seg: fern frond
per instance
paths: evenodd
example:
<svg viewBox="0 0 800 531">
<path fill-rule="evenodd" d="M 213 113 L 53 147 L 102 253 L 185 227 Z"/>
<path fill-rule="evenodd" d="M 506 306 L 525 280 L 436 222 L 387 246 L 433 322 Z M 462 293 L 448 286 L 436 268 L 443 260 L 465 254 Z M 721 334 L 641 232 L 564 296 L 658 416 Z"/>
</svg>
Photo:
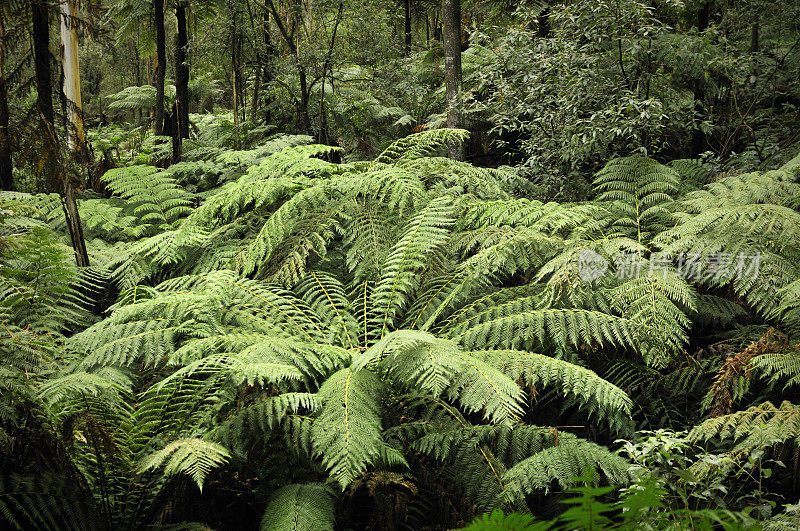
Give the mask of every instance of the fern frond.
<svg viewBox="0 0 800 531">
<path fill-rule="evenodd" d="M 465 355 L 463 370 L 455 376 L 447 392 L 447 397 L 452 400 L 458 400 L 468 412 L 483 412 L 484 418 L 496 424 L 508 424 L 522 415 L 522 402 L 524 394 L 517 382 L 490 364 L 475 356 Z"/>
<path fill-rule="evenodd" d="M 522 351 L 484 351 L 471 353 L 500 370 L 514 380 L 521 380 L 525 385 L 538 391 L 540 387 L 551 387 L 558 393 L 576 402 L 592 416 L 600 420 L 606 420 L 617 430 L 627 427 L 631 416 L 632 402 L 629 396 L 619 388 L 590 370 L 568 362 L 543 355 Z"/>
<path fill-rule="evenodd" d="M 600 344 L 636 348 L 635 336 L 637 323 L 631 320 L 599 312 L 576 309 L 540 309 L 528 306 L 533 301 L 522 299 L 498 307 L 492 308 L 464 323 L 443 331 L 447 337 L 454 339 L 466 349 L 486 348 L 490 349 L 517 348 L 527 341 L 535 341 L 540 345 L 546 346 L 553 344 L 562 348 L 573 346 Z"/>
<path fill-rule="evenodd" d="M 386 335 L 353 361 L 352 369 L 357 370 L 366 366 L 377 365 L 386 371 L 388 375 L 407 388 L 424 390 L 436 398 L 445 390 L 455 374 L 464 368 L 465 363 L 463 354 L 453 342 L 439 339 L 429 333 L 413 330 L 399 330 Z"/>
<path fill-rule="evenodd" d="M 322 406 L 317 394 L 297 392 L 295 393 L 284 393 L 277 396 L 264 398 L 237 411 L 214 428 L 210 436 L 213 440 L 220 442 L 229 448 L 234 449 L 248 445 L 252 442 L 267 440 L 273 432 L 279 425 L 288 423 L 292 418 L 304 412 L 308 415 L 316 414 Z"/>
<path fill-rule="evenodd" d="M 40 385 L 38 390 L 40 399 L 47 403 L 54 404 L 69 397 L 102 396 L 111 403 L 120 403 L 119 394 L 123 392 L 130 392 L 132 384 L 131 379 L 121 371 L 107 367 L 100 374 L 83 372 L 76 372 L 53 378 L 49 378 Z"/>
<path fill-rule="evenodd" d="M 800 444 L 800 407 L 784 400 L 778 408 L 769 402 L 740 411 L 707 420 L 692 429 L 688 436 L 691 440 L 707 441 L 715 437 L 736 443 L 734 449 L 740 449 L 759 447 L 789 440 L 793 440 L 795 444 Z"/>
<path fill-rule="evenodd" d="M 462 142 L 469 136 L 469 132 L 461 129 L 433 129 L 409 135 L 394 142 L 381 153 L 375 160 L 373 164 L 389 164 L 398 165 L 416 159 L 428 156 L 444 148 L 451 142 Z"/>
<path fill-rule="evenodd" d="M 329 377 L 318 391 L 323 405 L 319 416 L 313 421 L 311 437 L 315 456 L 322 456 L 322 463 L 333 478 L 344 489 L 366 470 L 369 465 L 378 459 L 383 442 L 381 431 L 381 421 L 379 397 L 382 386 L 380 380 L 371 372 L 365 369 L 354 371 L 350 369 L 342 369 Z"/>
<path fill-rule="evenodd" d="M 328 487 L 318 484 L 296 484 L 283 487 L 273 494 L 262 517 L 260 529 L 264 531 L 334 531 L 335 510 L 332 493 Z"/>
<path fill-rule="evenodd" d="M 72 482 L 51 473 L 46 473 L 36 477 L 14 476 L 0 476 L 0 521 L 6 528 L 19 530 L 38 529 L 82 529 L 91 530 L 104 528 L 105 523 L 92 498 L 81 489 L 76 489 Z"/>
<path fill-rule="evenodd" d="M 598 201 L 611 201 L 612 210 L 615 215 L 615 225 L 628 230 L 629 236 L 644 244 L 670 225 L 671 217 L 669 208 L 678 190 L 679 177 L 676 171 L 649 158 L 637 156 L 612 160 L 596 175 L 595 188 L 600 193 Z"/>
<path fill-rule="evenodd" d="M 448 237 L 449 229 L 453 222 L 453 213 L 450 198 L 445 197 L 434 199 L 407 223 L 402 236 L 389 253 L 381 271 L 381 278 L 377 285 L 373 294 L 376 317 L 377 321 L 375 327 L 381 329 L 381 336 L 397 325 L 399 318 L 408 306 L 419 285 L 419 273 L 426 265 L 425 259 L 438 247 L 444 243 Z"/>
<path fill-rule="evenodd" d="M 132 166 L 109 170 L 103 175 L 102 179 L 113 192 L 131 202 L 134 206 L 134 212 L 141 222 L 157 228 L 172 228 L 179 219 L 189 214 L 191 210 L 191 196 L 178 185 L 173 178 L 164 175 L 152 166 Z"/>
<path fill-rule="evenodd" d="M 670 268 L 665 268 L 661 271 L 655 271 L 627 281 L 612 290 L 613 303 L 621 313 L 637 323 L 636 332 L 639 349 L 647 363 L 657 367 L 666 365 L 681 351 L 688 339 L 688 330 L 691 324 L 686 314 L 696 310 L 694 292 L 685 279 Z"/>
<path fill-rule="evenodd" d="M 510 512 L 506 514 L 500 509 L 496 509 L 489 513 L 485 513 L 463 528 L 463 531 L 537 531 L 550 529 L 552 525 L 548 522 L 542 522 L 534 523 L 534 517 L 530 515 L 526 514 Z"/>
<path fill-rule="evenodd" d="M 206 478 L 211 471 L 227 463 L 230 458 L 229 453 L 222 445 L 198 438 L 175 440 L 168 444 L 162 449 L 155 452 L 145 458 L 139 466 L 139 471 L 144 472 L 151 469 L 157 469 L 164 465 L 163 475 L 167 476 L 178 474 L 185 474 L 190 476 L 201 492 Z"/>
<path fill-rule="evenodd" d="M 756 370 L 761 372 L 773 382 L 785 382 L 783 389 L 786 390 L 789 388 L 800 384 L 800 353 L 795 348 L 777 352 L 764 353 L 753 357 L 750 363 L 751 367 Z"/>
<path fill-rule="evenodd" d="M 504 474 L 503 479 L 505 486 L 502 497 L 504 503 L 513 504 L 535 490 L 549 490 L 555 481 L 563 489 L 574 485 L 576 478 L 581 477 L 586 468 L 601 472 L 610 484 L 626 484 L 630 479 L 628 472 L 630 465 L 625 459 L 603 447 L 566 433 L 561 432 L 558 444 L 535 454 L 512 467 Z"/>
</svg>

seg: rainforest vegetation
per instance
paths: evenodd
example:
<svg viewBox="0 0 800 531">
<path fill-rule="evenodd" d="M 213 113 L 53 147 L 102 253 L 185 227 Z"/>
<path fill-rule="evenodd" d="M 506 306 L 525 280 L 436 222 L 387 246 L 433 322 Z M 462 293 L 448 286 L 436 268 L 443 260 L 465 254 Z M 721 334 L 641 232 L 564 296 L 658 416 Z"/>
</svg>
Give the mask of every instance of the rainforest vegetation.
<svg viewBox="0 0 800 531">
<path fill-rule="evenodd" d="M 800 1 L 741 0 L 1 0 L 0 5 L 0 528 L 62 530 L 365 530 L 800 529 Z"/>
</svg>

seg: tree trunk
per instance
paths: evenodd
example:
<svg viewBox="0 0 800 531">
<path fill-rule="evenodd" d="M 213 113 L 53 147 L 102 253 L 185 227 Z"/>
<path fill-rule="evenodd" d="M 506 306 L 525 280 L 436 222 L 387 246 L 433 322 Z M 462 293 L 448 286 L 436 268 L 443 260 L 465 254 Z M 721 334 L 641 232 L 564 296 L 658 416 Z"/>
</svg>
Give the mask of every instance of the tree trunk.
<svg viewBox="0 0 800 531">
<path fill-rule="evenodd" d="M 405 15 L 404 19 L 405 39 L 405 54 L 406 56 L 410 55 L 411 51 L 412 43 L 412 32 L 411 9 L 411 0 L 404 0 Z"/>
<path fill-rule="evenodd" d="M 77 23 L 75 4 L 75 0 L 61 0 L 60 24 L 62 47 L 62 66 L 64 78 L 63 91 L 66 103 L 66 110 L 68 129 L 67 137 L 69 150 L 75 154 L 81 162 L 85 162 L 87 158 L 82 106 L 78 50 Z"/>
<path fill-rule="evenodd" d="M 177 121 L 180 138 L 189 138 L 189 94 L 188 90 L 189 76 L 189 69 L 187 61 L 188 39 L 188 32 L 186 12 L 186 6 L 184 0 L 179 0 L 176 4 L 177 31 L 175 53 L 176 98 L 177 108 Z"/>
<path fill-rule="evenodd" d="M 460 128 L 460 114 L 458 101 L 462 83 L 461 48 L 461 17 L 460 0 L 442 0 L 443 36 L 443 48 L 445 59 L 445 76 L 447 111 L 447 128 Z M 448 156 L 455 160 L 463 160 L 463 147 L 461 142 L 452 142 L 448 147 Z"/>
<path fill-rule="evenodd" d="M 78 56 L 77 20 L 74 0 L 60 0 L 60 23 L 62 47 L 62 66 L 64 78 L 63 93 L 66 101 L 68 120 L 67 142 L 70 152 L 74 154 L 79 161 L 84 162 L 88 160 L 83 123 Z M 59 172 L 62 186 L 62 202 L 78 267 L 89 267 L 89 261 L 76 200 L 76 183 L 66 168 L 62 167 Z"/>
<path fill-rule="evenodd" d="M 330 44 L 324 60 L 321 82 L 320 107 L 320 129 L 318 137 L 318 144 L 329 144 L 329 135 L 327 119 L 327 113 L 325 105 L 325 87 L 327 79 L 327 74 L 331 69 L 331 65 L 332 55 L 335 45 L 338 26 L 341 20 L 344 4 L 340 1 L 334 25 Z M 334 87 L 332 81 L 330 86 Z"/>
<path fill-rule="evenodd" d="M 703 33 L 707 29 L 709 25 L 711 2 L 711 0 L 703 1 L 698 10 L 697 21 L 697 26 L 699 33 Z"/>
<path fill-rule="evenodd" d="M 36 0 L 32 5 L 32 9 L 34 56 L 37 91 L 37 107 L 43 118 L 52 125 L 54 118 L 54 110 L 52 96 L 52 76 L 49 45 L 49 22 L 47 6 L 41 0 Z"/>
<path fill-rule="evenodd" d="M 61 169 L 62 195 L 62 204 L 76 259 L 76 262 L 79 267 L 87 267 L 90 265 L 79 213 L 77 204 L 75 184 L 72 178 L 67 174 L 65 169 Z"/>
<path fill-rule="evenodd" d="M 13 179 L 12 148 L 9 127 L 8 93 L 5 78 L 5 69 L 4 71 L 6 42 L 4 18 L 0 12 L 0 189 L 5 190 L 14 190 Z"/>
<path fill-rule="evenodd" d="M 182 139 L 180 127 L 179 109 L 178 108 L 177 101 L 173 103 L 171 116 L 173 121 L 171 129 L 172 145 L 172 158 L 171 163 L 174 164 L 181 161 L 182 151 Z"/>
<path fill-rule="evenodd" d="M 300 101 L 300 107 L 298 110 L 298 126 L 301 132 L 307 134 L 311 132 L 311 124 L 309 112 L 309 103 L 310 97 L 306 72 L 303 66 L 299 62 L 299 57 L 298 60 L 298 70 L 301 94 Z"/>
<path fill-rule="evenodd" d="M 695 157 L 701 154 L 705 150 L 706 140 L 700 125 L 704 111 L 705 88 L 703 79 L 696 79 L 694 82 L 693 92 L 694 104 L 694 115 L 691 142 L 691 156 Z M 710 0 L 702 3 L 699 8 L 697 18 L 697 28 L 700 35 L 708 28 L 710 11 Z"/>
<path fill-rule="evenodd" d="M 45 180 L 43 187 L 37 182 L 37 189 L 51 193 L 60 191 L 59 180 L 56 161 L 57 157 L 57 140 L 54 133 L 54 114 L 51 57 L 49 46 L 50 35 L 48 7 L 42 0 L 36 0 L 32 5 L 32 13 L 34 60 L 37 94 L 37 109 L 42 123 L 41 128 L 45 133 L 42 137 L 42 150 L 41 155 L 44 165 L 43 172 Z"/>
<path fill-rule="evenodd" d="M 309 110 L 309 90 L 305 68 L 300 58 L 298 46 L 294 39 L 294 31 L 291 35 L 285 27 L 275 6 L 273 0 L 267 0 L 267 6 L 271 12 L 281 34 L 294 57 L 299 78 L 300 88 L 300 98 L 298 112 L 298 127 L 302 133 L 311 133 Z"/>
<path fill-rule="evenodd" d="M 750 53 L 757 53 L 760 48 L 760 24 L 757 19 L 751 26 L 751 36 Z"/>
<path fill-rule="evenodd" d="M 265 123 L 269 124 L 271 121 L 271 109 L 272 99 L 269 90 L 269 84 L 272 80 L 271 75 L 271 68 L 274 52 L 271 39 L 270 29 L 269 10 L 265 9 L 263 21 L 264 25 L 263 31 L 265 60 L 263 66 L 263 80 L 267 90 L 267 95 L 264 103 L 265 111 L 264 115 L 265 119 Z"/>
<path fill-rule="evenodd" d="M 174 50 L 176 86 L 176 98 L 173 108 L 172 115 L 174 119 L 172 130 L 172 164 L 180 162 L 182 155 L 182 140 L 189 137 L 188 98 L 188 87 L 189 75 L 187 61 L 188 34 L 185 4 L 183 0 L 178 0 L 175 5 L 175 11 L 177 22 L 177 33 L 175 37 L 175 46 Z"/>
<path fill-rule="evenodd" d="M 166 72 L 166 52 L 164 16 L 164 0 L 153 0 L 155 15 L 156 45 L 156 59 L 155 74 L 156 96 L 153 130 L 155 135 L 162 135 L 164 123 L 164 87 Z"/>
<path fill-rule="evenodd" d="M 253 123 L 255 123 L 257 115 L 259 97 L 259 93 L 261 89 L 261 75 L 262 71 L 261 58 L 261 54 L 257 52 L 256 55 L 255 78 L 253 86 L 253 91 L 249 114 Z"/>
<path fill-rule="evenodd" d="M 236 22 L 234 15 L 234 32 L 232 36 L 232 96 L 234 123 L 238 132 L 239 120 L 239 101 L 240 97 L 239 90 L 239 82 L 240 74 L 239 70 L 238 45 L 238 34 L 235 28 Z"/>
</svg>

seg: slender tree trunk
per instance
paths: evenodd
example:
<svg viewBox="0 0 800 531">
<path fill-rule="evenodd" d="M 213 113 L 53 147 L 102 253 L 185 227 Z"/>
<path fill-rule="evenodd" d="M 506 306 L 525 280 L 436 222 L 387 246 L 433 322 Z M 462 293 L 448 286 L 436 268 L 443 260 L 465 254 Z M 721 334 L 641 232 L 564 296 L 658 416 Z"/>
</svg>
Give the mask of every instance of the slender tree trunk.
<svg viewBox="0 0 800 531">
<path fill-rule="evenodd" d="M 442 0 L 443 36 L 443 45 L 445 60 L 445 76 L 447 111 L 447 128 L 460 128 L 459 95 L 461 91 L 462 81 L 461 50 L 461 17 L 460 0 Z M 453 142 L 448 147 L 448 156 L 455 160 L 463 160 L 463 145 L 459 142 Z"/>
<path fill-rule="evenodd" d="M 261 89 L 261 77 L 262 71 L 261 58 L 261 54 L 257 52 L 256 55 L 255 78 L 253 86 L 253 91 L 249 113 L 251 121 L 255 123 L 257 114 L 259 98 L 259 93 Z"/>
<path fill-rule="evenodd" d="M 405 53 L 407 56 L 411 54 L 412 40 L 412 32 L 411 9 L 411 0 L 404 0 L 404 7 L 405 15 L 404 19 L 405 39 Z"/>
<path fill-rule="evenodd" d="M 697 27 L 699 32 L 702 33 L 708 28 L 709 24 L 710 16 L 711 0 L 704 0 L 701 4 L 698 10 L 697 21 Z"/>
<path fill-rule="evenodd" d="M 5 78 L 5 59 L 6 39 L 3 13 L 0 12 L 0 189 L 5 190 L 14 190 L 13 177 L 12 146 L 9 125 L 8 93 Z"/>
<path fill-rule="evenodd" d="M 73 179 L 67 174 L 65 169 L 61 169 L 62 195 L 62 204 L 76 259 L 76 262 L 79 267 L 87 267 L 90 265 L 81 222 L 80 216 L 77 205 L 76 191 Z"/>
<path fill-rule="evenodd" d="M 74 154 L 79 161 L 86 162 L 88 157 L 84 134 L 78 56 L 77 20 L 74 0 L 60 0 L 60 23 L 62 47 L 62 66 L 64 77 L 63 93 L 66 101 L 68 120 L 67 140 L 69 151 Z M 64 166 L 60 170 L 60 177 L 62 188 L 62 201 L 78 267 L 90 266 L 76 199 L 76 183 Z"/>
<path fill-rule="evenodd" d="M 255 66 L 253 71 L 255 78 L 253 86 L 253 91 L 249 110 L 248 114 L 252 123 L 257 123 L 257 113 L 261 86 L 262 64 L 262 53 L 257 46 L 253 46 L 255 55 Z M 247 8 L 249 19 L 254 40 L 257 38 L 259 28 L 257 28 L 254 13 L 251 6 L 250 0 L 246 0 L 245 4 Z M 263 16 L 260 22 L 263 25 Z M 260 28 L 262 32 L 264 28 Z"/>
<path fill-rule="evenodd" d="M 694 105 L 694 122 L 692 130 L 691 145 L 691 156 L 695 157 L 701 154 L 705 148 L 705 135 L 702 130 L 700 124 L 704 110 L 705 88 L 702 79 L 697 79 L 694 83 L 693 91 Z M 708 28 L 710 9 L 710 0 L 707 0 L 702 3 L 698 11 L 697 20 L 697 28 L 700 35 Z"/>
<path fill-rule="evenodd" d="M 425 18 L 426 38 L 426 48 L 430 49 L 430 19 L 427 13 L 426 14 Z"/>
<path fill-rule="evenodd" d="M 175 53 L 176 98 L 177 108 L 177 123 L 181 138 L 189 138 L 189 94 L 188 90 L 189 76 L 189 69 L 187 61 L 188 39 L 188 32 L 186 12 L 186 5 L 184 0 L 179 0 L 176 4 L 177 31 Z"/>
<path fill-rule="evenodd" d="M 267 6 L 272 14 L 278 28 L 287 45 L 294 56 L 295 61 L 298 72 L 300 87 L 300 98 L 298 112 L 298 128 L 305 133 L 310 133 L 311 129 L 309 111 L 309 90 L 305 68 L 300 59 L 298 46 L 294 39 L 294 31 L 290 34 L 281 20 L 280 16 L 274 4 L 273 0 L 267 0 Z"/>
<path fill-rule="evenodd" d="M 327 74 L 331 67 L 332 54 L 335 46 L 336 37 L 339 23 L 340 23 L 343 10 L 343 2 L 340 1 L 332 33 L 331 41 L 323 63 L 323 69 L 321 81 L 320 112 L 320 130 L 318 140 L 320 144 L 329 144 L 329 135 L 327 119 L 327 113 L 325 105 L 325 86 L 327 79 Z"/>
<path fill-rule="evenodd" d="M 265 110 L 264 115 L 266 124 L 271 122 L 271 109 L 272 99 L 269 92 L 269 84 L 272 80 L 271 75 L 271 68 L 274 52 L 271 39 L 270 26 L 270 15 L 269 10 L 265 9 L 263 20 L 264 27 L 263 28 L 264 48 L 265 58 L 263 66 L 263 76 L 264 84 L 267 88 L 267 95 L 264 104 Z"/>
<path fill-rule="evenodd" d="M 239 70 L 238 45 L 238 34 L 235 28 L 236 21 L 234 15 L 234 32 L 232 36 L 232 96 L 234 123 L 238 130 L 239 122 L 239 101 L 240 97 L 239 90 L 239 82 L 240 74 Z"/>
<path fill-rule="evenodd" d="M 180 127 L 179 111 L 177 101 L 173 103 L 171 115 L 173 119 L 173 123 L 171 128 L 172 146 L 172 164 L 180 162 L 182 154 L 182 139 Z"/>
<path fill-rule="evenodd" d="M 751 25 L 751 36 L 750 53 L 757 53 L 760 48 L 760 24 L 757 18 L 755 22 Z"/>
<path fill-rule="evenodd" d="M 310 97 L 306 72 L 300 63 L 298 58 L 298 69 L 301 95 L 300 102 L 300 107 L 298 110 L 298 125 L 301 132 L 306 133 L 311 133 L 311 124 L 309 112 L 309 105 Z"/>
<path fill-rule="evenodd" d="M 154 121 L 153 130 L 155 135 L 159 135 L 163 134 L 164 122 L 164 87 L 166 72 L 166 52 L 164 16 L 164 0 L 153 0 L 155 15 L 156 49 L 155 81 L 156 89 L 156 99 L 154 113 Z"/>
</svg>

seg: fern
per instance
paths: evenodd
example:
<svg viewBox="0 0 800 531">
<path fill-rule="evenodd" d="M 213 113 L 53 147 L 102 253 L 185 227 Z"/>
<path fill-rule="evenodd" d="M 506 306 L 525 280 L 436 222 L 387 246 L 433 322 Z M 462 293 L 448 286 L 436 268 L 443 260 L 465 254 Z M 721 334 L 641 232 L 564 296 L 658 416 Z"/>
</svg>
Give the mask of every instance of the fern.
<svg viewBox="0 0 800 531">
<path fill-rule="evenodd" d="M 632 402 L 628 395 L 619 388 L 600 377 L 591 370 L 558 359 L 523 351 L 487 351 L 473 353 L 515 380 L 521 380 L 526 387 L 533 389 L 535 393 L 540 392 L 540 387 L 550 387 L 569 400 L 567 404 L 574 402 L 579 404 L 588 414 L 607 421 L 616 429 L 621 430 L 627 427 L 631 414 Z"/>
<path fill-rule="evenodd" d="M 448 234 L 448 227 L 452 222 L 450 203 L 447 197 L 433 201 L 418 214 L 408 222 L 401 238 L 389 253 L 383 266 L 380 279 L 373 294 L 379 325 L 383 331 L 390 330 L 400 315 L 408 307 L 408 301 L 415 292 L 417 287 L 418 272 L 424 265 L 426 256 L 444 242 Z"/>
<path fill-rule="evenodd" d="M 368 370 L 342 369 L 329 377 L 319 391 L 323 406 L 319 416 L 315 419 L 312 428 L 312 439 L 315 454 L 322 456 L 322 463 L 342 488 L 347 487 L 355 479 L 366 471 L 367 467 L 379 457 L 383 442 L 381 432 L 380 405 L 378 399 L 381 387 L 378 379 Z"/>
<path fill-rule="evenodd" d="M 599 312 L 579 309 L 537 309 L 527 306 L 527 300 L 510 302 L 516 307 L 510 308 L 501 306 L 492 308 L 465 323 L 445 331 L 445 335 L 453 339 L 466 348 L 517 348 L 527 341 L 534 341 L 546 346 L 551 342 L 561 348 L 591 343 L 635 347 L 634 332 L 635 324 L 628 319 Z"/>
<path fill-rule="evenodd" d="M 672 270 L 664 268 L 663 272 L 655 272 L 624 282 L 612 290 L 613 304 L 625 315 L 640 325 L 637 329 L 637 337 L 639 348 L 648 364 L 655 366 L 664 366 L 674 359 L 689 339 L 687 332 L 691 324 L 688 313 L 695 311 L 695 295 L 685 279 Z"/>
<path fill-rule="evenodd" d="M 707 186 L 705 190 L 690 193 L 682 203 L 685 213 L 676 214 L 679 222 L 677 226 L 660 234 L 656 242 L 672 255 L 684 254 L 700 257 L 704 266 L 716 256 L 728 257 L 731 267 L 722 267 L 716 274 L 703 277 L 702 282 L 717 287 L 729 285 L 753 307 L 764 315 L 772 315 L 780 306 L 772 295 L 775 290 L 787 287 L 796 277 L 796 258 L 798 254 L 795 245 L 798 214 L 788 206 L 799 190 L 789 171 L 782 169 L 765 173 L 725 177 Z M 744 257 L 760 257 L 758 264 L 739 263 Z"/>
<path fill-rule="evenodd" d="M 395 142 L 384 150 L 375 160 L 374 164 L 401 164 L 408 161 L 428 156 L 442 149 L 451 141 L 464 141 L 468 136 L 468 131 L 456 129 L 434 129 L 410 135 Z"/>
<path fill-rule="evenodd" d="M 506 472 L 503 477 L 504 483 L 503 500 L 509 503 L 522 498 L 535 489 L 549 489 L 552 482 L 557 482 L 563 489 L 575 484 L 575 479 L 580 477 L 586 467 L 599 471 L 612 483 L 626 483 L 628 479 L 628 464 L 626 460 L 603 447 L 567 434 L 561 434 L 559 444 L 536 454 L 520 462 Z"/>
<path fill-rule="evenodd" d="M 190 476 L 201 492 L 206 478 L 212 470 L 226 463 L 230 456 L 229 452 L 221 445 L 200 439 L 184 439 L 171 442 L 162 449 L 148 456 L 140 465 L 140 471 L 146 471 L 164 466 L 163 475 L 184 474 Z"/>
<path fill-rule="evenodd" d="M 134 214 L 139 218 L 140 222 L 162 230 L 166 228 L 172 228 L 177 220 L 185 216 L 191 211 L 191 196 L 181 189 L 172 178 L 160 174 L 157 169 L 150 166 L 131 166 L 109 170 L 103 175 L 102 179 L 111 191 L 127 200 L 133 204 Z"/>
<path fill-rule="evenodd" d="M 738 450 L 769 445 L 784 441 L 791 440 L 796 444 L 800 444 L 800 412 L 796 406 L 785 400 L 778 408 L 769 402 L 740 411 L 707 420 L 692 429 L 689 434 L 690 439 L 706 441 L 716 436 L 723 440 L 729 439 L 736 444 L 734 449 Z"/>
<path fill-rule="evenodd" d="M 598 200 L 612 202 L 612 211 L 615 215 L 615 225 L 639 242 L 644 243 L 669 226 L 671 218 L 669 208 L 677 192 L 678 176 L 674 170 L 645 157 L 634 156 L 611 161 L 599 172 L 595 180 L 595 188 L 600 193 Z"/>
<path fill-rule="evenodd" d="M 88 529 L 103 529 L 104 522 L 100 513 L 92 500 L 85 497 L 85 492 L 76 489 L 66 478 L 49 473 L 38 477 L 12 476 L 0 477 L 0 521 L 10 529 Z"/>
<path fill-rule="evenodd" d="M 287 530 L 332 531 L 334 527 L 334 511 L 332 495 L 329 489 L 322 485 L 316 484 L 305 484 L 301 485 L 290 485 L 283 487 L 274 493 L 266 509 L 261 522 L 261 529 L 281 531 Z"/>
</svg>

